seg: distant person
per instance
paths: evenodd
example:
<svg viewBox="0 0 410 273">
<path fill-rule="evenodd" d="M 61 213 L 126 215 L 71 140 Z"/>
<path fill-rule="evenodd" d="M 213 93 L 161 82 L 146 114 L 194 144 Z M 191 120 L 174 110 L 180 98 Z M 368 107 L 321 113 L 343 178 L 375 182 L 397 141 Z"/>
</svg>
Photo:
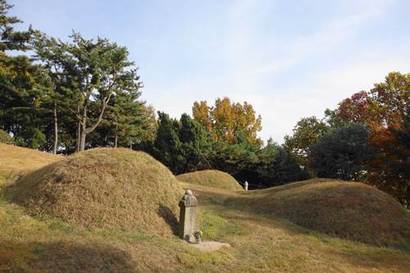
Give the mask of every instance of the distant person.
<svg viewBox="0 0 410 273">
<path fill-rule="evenodd" d="M 244 187 L 245 191 L 248 191 L 248 185 L 249 185 L 247 181 L 244 182 Z"/>
</svg>

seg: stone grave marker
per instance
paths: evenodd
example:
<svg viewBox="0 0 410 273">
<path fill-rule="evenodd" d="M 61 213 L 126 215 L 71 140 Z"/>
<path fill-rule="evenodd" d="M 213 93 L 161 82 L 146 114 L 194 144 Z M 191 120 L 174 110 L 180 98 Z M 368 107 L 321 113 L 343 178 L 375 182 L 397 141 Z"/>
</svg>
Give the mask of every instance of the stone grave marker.
<svg viewBox="0 0 410 273">
<path fill-rule="evenodd" d="M 191 190 L 186 190 L 185 194 L 179 203 L 180 210 L 179 233 L 180 237 L 188 242 L 193 243 L 201 243 L 201 233 L 199 229 L 198 218 L 198 213 L 197 209 L 198 205 L 198 202 L 196 198 L 193 194 Z"/>
</svg>

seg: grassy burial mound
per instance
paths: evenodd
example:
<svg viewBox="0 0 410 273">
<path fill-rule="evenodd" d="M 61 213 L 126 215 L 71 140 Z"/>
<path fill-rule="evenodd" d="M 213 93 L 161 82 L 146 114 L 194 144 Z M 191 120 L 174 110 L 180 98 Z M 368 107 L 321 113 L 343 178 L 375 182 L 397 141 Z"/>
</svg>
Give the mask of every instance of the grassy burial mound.
<svg viewBox="0 0 410 273">
<path fill-rule="evenodd" d="M 223 189 L 237 191 L 243 190 L 243 189 L 236 179 L 229 174 L 218 170 L 204 170 L 198 171 L 182 174 L 177 176 L 177 179 L 181 181 L 193 184 L 197 184 L 199 185 Z"/>
<path fill-rule="evenodd" d="M 10 176 L 18 175 L 44 166 L 53 162 L 61 160 L 63 157 L 54 155 L 36 150 L 10 145 L 0 143 L 0 185 Z"/>
<path fill-rule="evenodd" d="M 23 170 L 21 171 L 35 169 L 44 166 L 48 164 L 62 159 L 62 157 L 32 149 L 25 148 L 12 145 L 4 144 L 0 143 L 0 168 L 7 170 Z"/>
<path fill-rule="evenodd" d="M 183 192 L 172 173 L 163 165 L 147 154 L 126 149 L 118 149 L 103 148 L 91 150 L 73 155 L 66 159 L 44 167 L 23 177 L 7 189 L 7 194 L 11 200 L 26 207 L 31 214 L 36 215 L 44 213 L 61 219 L 67 222 L 87 227 L 105 228 L 127 230 L 141 230 L 151 233 L 164 235 L 171 234 L 177 223 L 176 218 L 179 200 Z"/>
<path fill-rule="evenodd" d="M 307 228 L 341 238 L 364 242 L 376 245 L 389 246 L 410 249 L 410 213 L 403 209 L 400 204 L 389 195 L 369 186 L 360 183 L 332 180 L 324 182 L 323 180 L 313 180 L 305 182 L 300 182 L 253 192 L 249 195 L 231 202 L 240 206 L 249 206 L 253 211 L 280 217 Z"/>
</svg>

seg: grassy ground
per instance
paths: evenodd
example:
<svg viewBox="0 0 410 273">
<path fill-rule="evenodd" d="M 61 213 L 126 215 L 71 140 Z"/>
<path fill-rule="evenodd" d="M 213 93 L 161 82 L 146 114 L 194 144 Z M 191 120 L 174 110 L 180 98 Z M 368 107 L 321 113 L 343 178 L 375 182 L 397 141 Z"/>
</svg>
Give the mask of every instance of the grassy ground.
<svg viewBox="0 0 410 273">
<path fill-rule="evenodd" d="M 183 182 L 199 185 L 217 188 L 235 191 L 243 191 L 243 189 L 236 179 L 229 174 L 218 170 L 201 170 L 203 171 L 198 171 L 182 174 L 177 176 L 177 179 Z"/>
<path fill-rule="evenodd" d="M 240 193 L 195 185 L 184 184 L 183 186 L 192 188 L 200 201 L 201 225 L 206 240 L 216 240 L 229 243 L 232 247 L 209 253 L 203 253 L 174 237 L 166 237 L 142 232 L 107 229 L 86 228 L 64 222 L 48 216 L 39 216 L 33 217 L 26 214 L 25 209 L 0 198 L 0 272 L 26 273 L 85 272 L 89 273 L 106 272 L 236 272 L 399 272 L 409 272 L 410 264 L 410 252 L 393 248 L 378 247 L 357 242 L 339 239 L 306 229 L 276 217 L 255 212 L 247 208 L 248 204 L 244 196 L 263 196 L 267 193 L 263 191 Z"/>
</svg>

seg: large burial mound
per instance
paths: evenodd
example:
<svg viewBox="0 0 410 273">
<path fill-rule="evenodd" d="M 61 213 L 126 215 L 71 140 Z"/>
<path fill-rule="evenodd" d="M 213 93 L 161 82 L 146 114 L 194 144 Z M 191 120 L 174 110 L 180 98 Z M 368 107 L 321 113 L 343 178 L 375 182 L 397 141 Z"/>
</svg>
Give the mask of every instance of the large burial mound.
<svg viewBox="0 0 410 273">
<path fill-rule="evenodd" d="M 410 248 L 410 214 L 395 200 L 387 194 L 365 184 L 354 182 L 345 182 L 334 180 L 328 181 L 318 180 L 305 181 L 253 192 L 238 200 L 231 200 L 235 203 L 239 201 L 239 205 L 250 208 L 252 211 L 280 217 L 307 228 L 341 238 L 359 241 L 376 245 Z"/>
<path fill-rule="evenodd" d="M 204 186 L 217 188 L 236 191 L 243 190 L 243 189 L 240 185 L 236 179 L 229 174 L 218 170 L 203 170 L 201 171 L 197 171 L 183 174 L 177 176 L 177 179 L 181 181 L 193 184 L 196 184 Z"/>
<path fill-rule="evenodd" d="M 177 223 L 176 218 L 179 198 L 183 192 L 172 173 L 164 166 L 147 154 L 126 149 L 115 149 L 106 148 L 91 150 L 73 155 L 64 160 L 51 164 L 21 178 L 15 184 L 8 188 L 7 193 L 13 201 L 26 207 L 30 213 L 36 215 L 45 213 L 73 224 L 89 227 L 129 230 L 139 230 L 164 235 L 171 234 Z"/>
</svg>

